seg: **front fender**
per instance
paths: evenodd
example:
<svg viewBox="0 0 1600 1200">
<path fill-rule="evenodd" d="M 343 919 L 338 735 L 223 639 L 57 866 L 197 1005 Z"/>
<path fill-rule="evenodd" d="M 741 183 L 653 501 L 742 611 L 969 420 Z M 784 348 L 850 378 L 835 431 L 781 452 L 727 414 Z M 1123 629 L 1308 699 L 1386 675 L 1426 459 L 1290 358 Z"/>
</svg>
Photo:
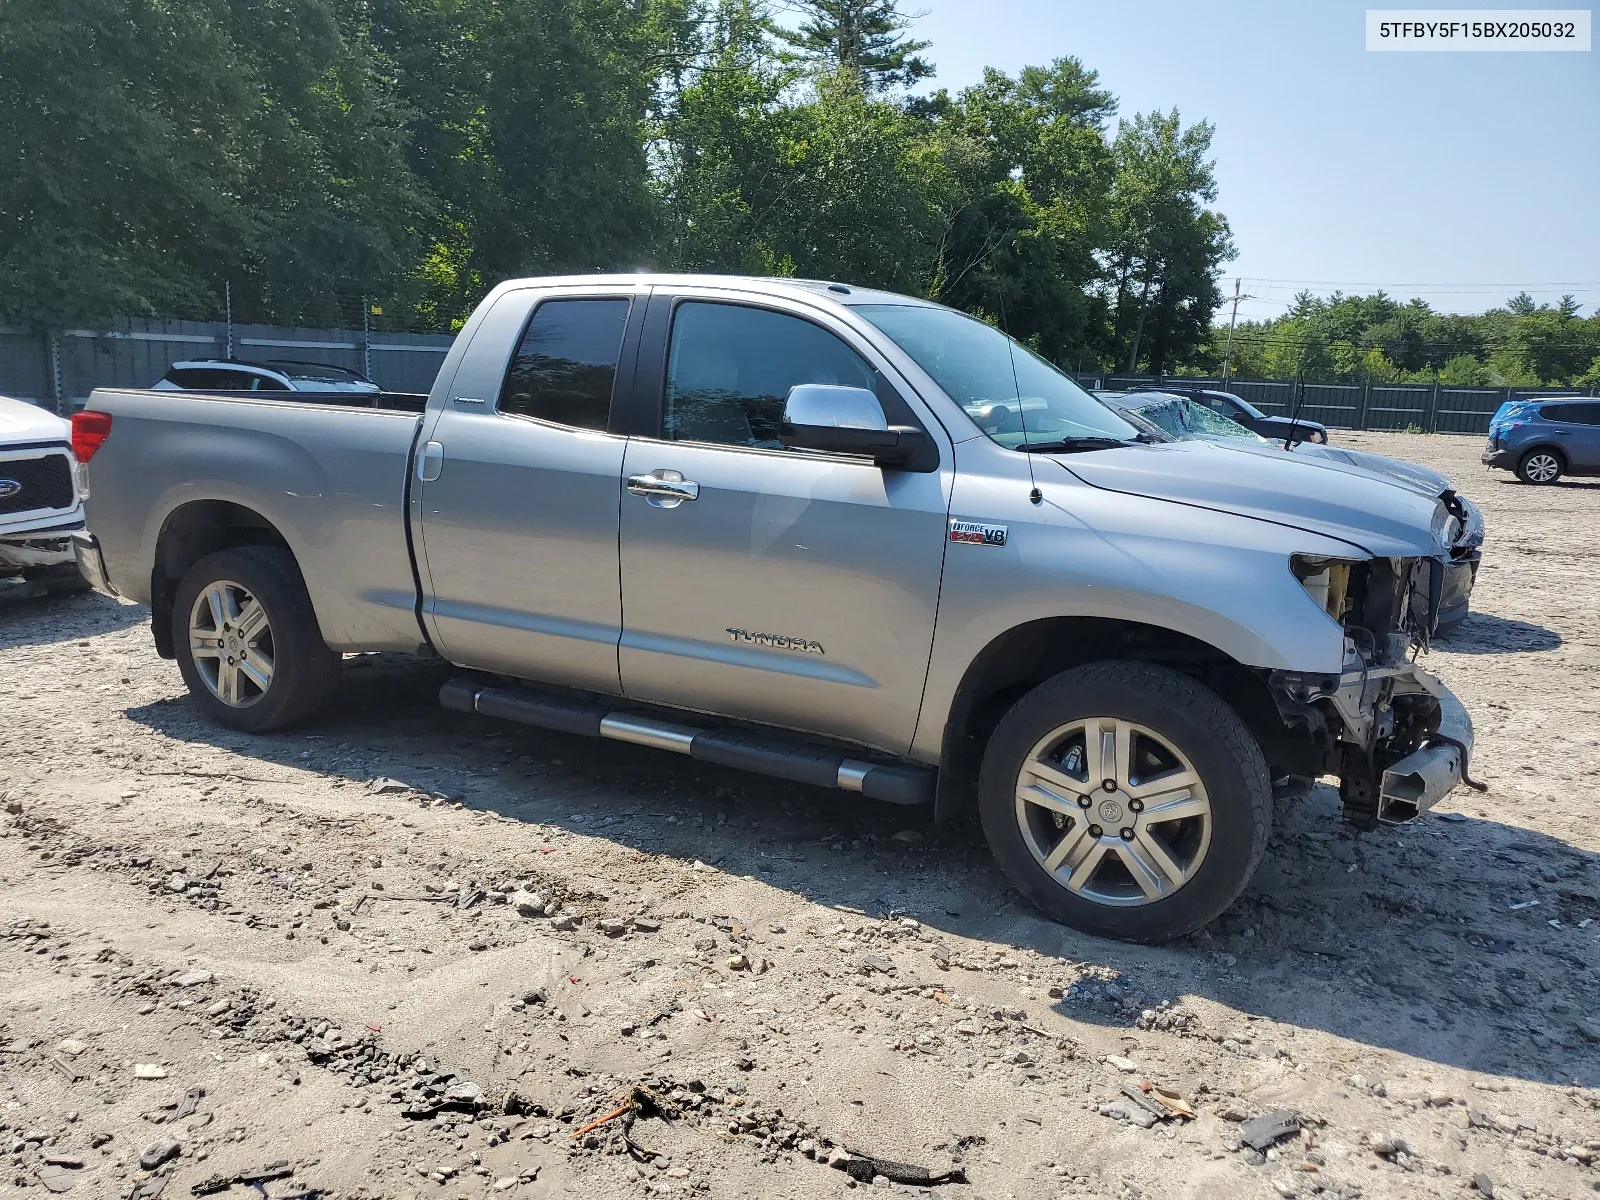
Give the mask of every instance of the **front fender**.
<svg viewBox="0 0 1600 1200">
<path fill-rule="evenodd" d="M 1007 526 L 1006 544 L 949 543 L 929 674 L 912 754 L 923 761 L 939 761 L 946 720 L 967 670 L 993 642 L 1020 626 L 1061 617 L 1086 617 L 1136 623 L 1186 635 L 1249 667 L 1336 674 L 1343 664 L 1343 631 L 1305 591 L 1288 567 L 1292 553 L 1348 557 L 1357 553 L 1348 543 L 1261 520 L 1098 489 L 1076 481 L 1050 486 L 1041 504 L 1032 506 L 1014 480 L 958 474 L 951 518 Z"/>
</svg>

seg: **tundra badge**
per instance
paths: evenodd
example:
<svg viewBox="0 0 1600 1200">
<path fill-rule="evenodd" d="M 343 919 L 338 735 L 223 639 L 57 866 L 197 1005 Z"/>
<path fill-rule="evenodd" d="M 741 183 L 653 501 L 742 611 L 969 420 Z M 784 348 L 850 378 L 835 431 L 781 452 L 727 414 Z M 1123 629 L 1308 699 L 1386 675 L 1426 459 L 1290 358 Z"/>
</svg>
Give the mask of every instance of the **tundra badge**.
<svg viewBox="0 0 1600 1200">
<path fill-rule="evenodd" d="M 821 655 L 825 654 L 823 647 L 817 641 L 796 637 L 755 632 L 729 627 L 726 631 L 734 642 L 740 642 Z"/>
</svg>

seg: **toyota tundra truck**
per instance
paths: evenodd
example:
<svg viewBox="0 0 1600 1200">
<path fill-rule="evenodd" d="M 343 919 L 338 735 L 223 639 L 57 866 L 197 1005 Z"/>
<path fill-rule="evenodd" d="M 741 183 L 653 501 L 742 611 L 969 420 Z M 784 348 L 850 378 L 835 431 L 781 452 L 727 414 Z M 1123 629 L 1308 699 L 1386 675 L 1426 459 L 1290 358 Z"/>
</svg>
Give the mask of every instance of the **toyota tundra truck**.
<svg viewBox="0 0 1600 1200">
<path fill-rule="evenodd" d="M 1267 842 L 1273 804 L 1336 775 L 1347 819 L 1364 826 L 1415 819 L 1466 777 L 1473 730 L 1462 705 L 1415 660 L 1436 626 L 1442 582 L 1463 516 L 1458 504 L 1354 467 L 1191 441 L 1159 444 L 997 328 L 933 303 L 832 282 L 631 274 L 518 280 L 497 286 L 465 323 L 428 396 L 97 390 L 74 424 L 90 495 L 79 557 L 97 586 L 150 606 L 157 652 L 176 660 L 195 704 L 217 724 L 258 734 L 310 718 L 334 693 L 342 654 L 385 651 L 444 658 L 460 670 L 440 693 L 445 708 L 661 750 L 952 816 L 973 804 L 1000 868 L 1049 916 L 1085 932 L 1149 942 L 1187 934 L 1219 915 L 1247 884 Z"/>
</svg>

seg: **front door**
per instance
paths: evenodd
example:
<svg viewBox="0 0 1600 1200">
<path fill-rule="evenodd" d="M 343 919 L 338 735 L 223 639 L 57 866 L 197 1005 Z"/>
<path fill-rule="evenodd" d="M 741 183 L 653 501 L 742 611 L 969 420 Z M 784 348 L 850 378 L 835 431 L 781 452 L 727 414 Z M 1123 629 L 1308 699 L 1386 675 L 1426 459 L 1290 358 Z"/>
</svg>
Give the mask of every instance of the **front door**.
<svg viewBox="0 0 1600 1200">
<path fill-rule="evenodd" d="M 737 294 L 708 291 L 654 296 L 638 370 L 642 388 L 648 372 L 663 393 L 660 437 L 631 439 L 623 467 L 621 555 L 624 626 L 619 658 L 623 691 L 627 696 L 860 741 L 896 752 L 909 749 L 927 672 L 945 542 L 951 454 L 941 429 L 887 383 L 886 364 L 828 315 L 801 305 L 737 303 Z M 788 389 L 800 383 L 835 383 L 875 388 L 895 423 L 917 420 L 939 443 L 939 458 L 914 470 L 885 470 L 864 459 L 787 450 L 776 438 Z"/>
<path fill-rule="evenodd" d="M 620 483 L 626 439 L 612 424 L 613 395 L 631 383 L 632 372 L 618 369 L 645 293 L 616 288 L 607 291 L 519 290 L 502 296 L 477 331 L 449 392 L 443 413 L 418 450 L 421 568 L 426 622 L 440 652 L 457 664 L 601 691 L 618 692 L 617 651 L 621 622 L 617 548 Z M 515 347 L 511 355 L 478 351 L 479 346 Z"/>
</svg>

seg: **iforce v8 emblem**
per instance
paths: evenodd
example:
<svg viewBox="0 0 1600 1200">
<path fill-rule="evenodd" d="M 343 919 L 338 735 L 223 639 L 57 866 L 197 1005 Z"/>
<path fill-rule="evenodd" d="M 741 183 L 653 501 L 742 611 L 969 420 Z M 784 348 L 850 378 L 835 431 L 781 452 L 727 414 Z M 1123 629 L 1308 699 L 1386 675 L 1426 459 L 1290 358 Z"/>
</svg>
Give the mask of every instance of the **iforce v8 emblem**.
<svg viewBox="0 0 1600 1200">
<path fill-rule="evenodd" d="M 1005 547 L 1007 540 L 1007 527 L 1003 525 L 994 525 L 951 519 L 949 523 L 948 541 L 996 547 Z"/>
</svg>

